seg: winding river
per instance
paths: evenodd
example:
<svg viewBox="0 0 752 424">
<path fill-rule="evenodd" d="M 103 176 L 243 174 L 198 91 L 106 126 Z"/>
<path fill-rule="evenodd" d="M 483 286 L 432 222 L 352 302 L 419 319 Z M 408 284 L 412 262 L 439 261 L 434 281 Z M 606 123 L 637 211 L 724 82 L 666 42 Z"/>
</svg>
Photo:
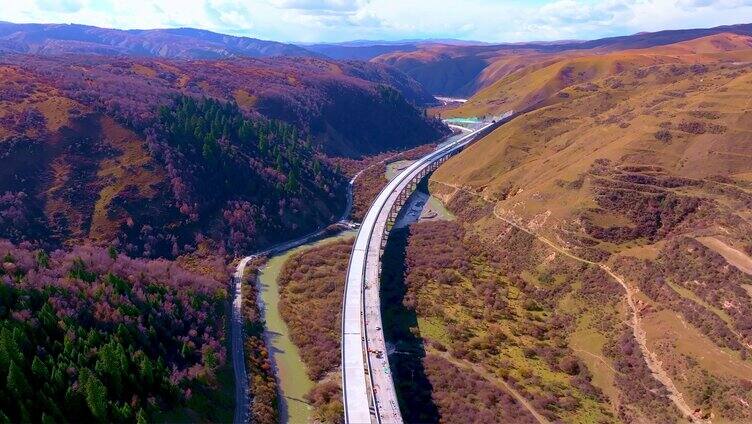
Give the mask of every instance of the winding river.
<svg viewBox="0 0 752 424">
<path fill-rule="evenodd" d="M 267 341 L 279 384 L 280 402 L 280 418 L 282 423 L 305 423 L 309 422 L 311 410 L 305 400 L 305 396 L 314 384 L 307 375 L 305 365 L 302 360 L 298 349 L 290 338 L 288 327 L 282 318 L 278 308 L 280 298 L 278 277 L 284 264 L 291 256 L 316 246 L 328 243 L 346 237 L 353 237 L 357 232 L 353 230 L 348 230 L 332 236 L 288 250 L 277 255 L 270 257 L 266 265 L 261 269 L 259 274 L 260 294 L 266 326 L 265 336 Z"/>
</svg>

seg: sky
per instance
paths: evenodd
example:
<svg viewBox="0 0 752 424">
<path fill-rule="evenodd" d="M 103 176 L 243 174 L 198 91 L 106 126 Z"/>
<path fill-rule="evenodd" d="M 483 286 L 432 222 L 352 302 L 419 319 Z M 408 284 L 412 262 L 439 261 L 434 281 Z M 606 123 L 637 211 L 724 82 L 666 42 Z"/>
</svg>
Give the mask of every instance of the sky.
<svg viewBox="0 0 752 424">
<path fill-rule="evenodd" d="M 114 0 L 0 0 L 0 20 L 14 22 L 73 23 L 124 29 L 139 29 L 185 27 L 200 28 L 228 34 L 291 42 L 333 42 L 353 40 L 390 40 L 435 38 L 503 42 L 591 39 L 666 29 L 694 28 L 752 22 L 752 0 L 455 0 Z"/>
</svg>

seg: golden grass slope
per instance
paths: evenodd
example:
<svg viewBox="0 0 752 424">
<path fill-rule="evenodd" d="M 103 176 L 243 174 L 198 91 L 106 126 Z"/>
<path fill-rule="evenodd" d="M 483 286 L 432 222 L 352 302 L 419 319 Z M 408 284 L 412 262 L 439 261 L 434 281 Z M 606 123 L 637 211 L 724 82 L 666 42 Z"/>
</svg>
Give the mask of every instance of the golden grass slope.
<svg viewBox="0 0 752 424">
<path fill-rule="evenodd" d="M 489 205 L 475 215 L 475 226 L 487 231 L 509 222 L 586 261 L 615 271 L 635 300 L 633 312 L 640 319 L 646 348 L 701 422 L 750 422 L 752 345 L 745 310 L 752 304 L 751 279 L 737 261 L 752 256 L 752 71 L 750 38 L 724 34 L 658 48 L 567 58 L 544 66 L 522 69 L 485 91 L 484 108 L 491 113 L 540 98 L 534 109 L 506 124 L 442 165 L 431 178 L 431 185 L 448 201 L 470 195 Z M 594 375 L 593 383 L 612 398 L 614 372 L 593 347 L 616 339 L 612 332 L 595 334 L 588 323 L 603 305 L 582 305 L 582 309 L 565 308 L 583 324 L 572 335 L 572 346 Z M 562 70 L 572 68 L 573 83 L 562 84 Z M 478 103 L 462 106 L 470 115 Z M 535 253 L 519 250 L 520 257 L 529 257 Z M 637 408 L 635 414 L 650 410 Z"/>
<path fill-rule="evenodd" d="M 644 49 L 627 50 L 602 54 L 592 51 L 575 51 L 556 54 L 523 55 L 499 58 L 484 71 L 484 80 L 494 82 L 481 90 L 466 103 L 447 115 L 466 116 L 497 115 L 509 110 L 522 110 L 540 103 L 567 87 L 621 74 L 640 68 L 653 65 L 674 64 L 679 65 L 716 63 L 720 61 L 741 62 L 752 60 L 752 37 L 723 33 L 671 45 Z M 509 65 L 517 61 L 516 66 Z"/>
<path fill-rule="evenodd" d="M 720 174 L 747 185 L 752 171 L 752 67 L 741 64 L 718 64 L 696 69 L 691 65 L 668 64 L 647 67 L 564 89 L 545 106 L 511 121 L 442 166 L 432 177 L 433 181 L 474 189 L 512 215 L 529 219 L 544 214 L 551 223 L 561 223 L 572 218 L 580 211 L 593 206 L 592 179 L 583 178 L 598 159 L 607 159 L 619 165 L 657 165 L 677 176 L 702 179 Z M 668 141 L 657 138 L 670 137 Z"/>
</svg>

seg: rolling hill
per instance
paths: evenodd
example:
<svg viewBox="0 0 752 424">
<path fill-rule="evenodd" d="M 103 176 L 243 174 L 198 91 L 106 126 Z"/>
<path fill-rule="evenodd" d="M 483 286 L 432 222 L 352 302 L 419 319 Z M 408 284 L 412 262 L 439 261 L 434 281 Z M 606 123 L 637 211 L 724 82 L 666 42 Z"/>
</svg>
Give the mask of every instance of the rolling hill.
<svg viewBox="0 0 752 424">
<path fill-rule="evenodd" d="M 586 368 L 600 394 L 597 398 L 619 422 L 672 422 L 690 417 L 696 422 L 746 422 L 752 418 L 749 413 L 752 334 L 749 319 L 752 252 L 752 108 L 752 74 L 750 38 L 739 34 L 723 33 L 664 46 L 597 54 L 570 53 L 521 69 L 476 95 L 489 110 L 535 105 L 441 166 L 430 179 L 433 191 L 445 199 L 473 240 L 478 238 L 489 256 L 477 256 L 495 263 L 509 303 L 518 302 L 522 294 L 536 297 L 538 304 L 520 316 L 530 319 L 541 310 L 546 336 L 534 335 L 533 351 L 518 357 L 510 347 L 499 361 L 493 355 L 480 355 L 491 369 L 508 369 L 518 390 L 528 391 L 556 378 L 540 361 L 551 363 L 546 348 L 557 328 L 567 328 L 562 343 Z M 467 283 L 449 286 L 431 280 L 419 291 L 424 303 L 417 313 L 436 310 L 425 305 L 432 299 L 447 299 Z M 532 407 L 547 415 L 585 414 L 588 407 L 582 400 L 570 410 L 535 400 Z M 449 326 L 449 335 L 473 347 L 486 332 L 475 333 L 480 316 L 461 327 L 474 329 L 470 336 Z M 474 281 L 487 265 L 481 260 L 471 261 L 471 272 L 459 272 L 460 281 Z M 500 326 L 507 340 L 528 344 L 512 324 Z M 459 109 L 479 107 L 470 102 Z"/>
<path fill-rule="evenodd" d="M 482 89 L 461 107 L 449 113 L 460 115 L 474 115 L 499 114 L 509 110 L 524 110 L 545 101 L 567 87 L 585 83 L 650 66 L 715 63 L 720 61 L 731 62 L 744 62 L 752 58 L 750 52 L 752 37 L 729 33 L 721 33 L 684 42 L 645 49 L 624 50 L 606 53 L 587 51 L 568 52 L 552 55 L 524 55 L 519 58 L 511 58 L 494 63 L 502 65 L 489 79 L 499 78 L 494 83 Z"/>
<path fill-rule="evenodd" d="M 453 45 L 437 43 L 428 43 L 418 44 L 402 51 L 392 51 L 376 57 L 371 61 L 390 64 L 402 70 L 425 86 L 431 93 L 451 96 L 468 97 L 480 89 L 487 87 L 525 64 L 536 63 L 550 56 L 601 53 L 661 46 L 723 33 L 742 35 L 752 35 L 752 24 L 747 24 L 701 29 L 671 30 L 594 40 L 550 43 L 524 43 L 489 45 Z"/>
<path fill-rule="evenodd" d="M 91 54 L 113 56 L 140 56 L 189 59 L 215 59 L 231 57 L 265 57 L 288 56 L 312 57 L 319 55 L 294 45 L 245 37 L 238 37 L 190 28 L 142 30 L 119 30 L 72 24 L 19 24 L 7 22 L 0 22 L 0 51 L 49 55 L 72 54 Z"/>
<path fill-rule="evenodd" d="M 16 242 L 30 241 L 52 246 L 83 243 L 113 244 L 133 255 L 173 257 L 190 250 L 203 236 L 221 242 L 229 251 L 249 251 L 332 222 L 341 213 L 345 200 L 345 178 L 328 164 L 327 156 L 361 156 L 433 142 L 447 131 L 439 122 L 427 118 L 406 100 L 431 99 L 415 83 L 394 69 L 363 63 L 340 63 L 312 58 L 237 59 L 218 61 L 184 61 L 86 56 L 9 55 L 0 64 L 0 155 L 3 159 L 0 182 L 0 227 L 4 236 Z"/>
<path fill-rule="evenodd" d="M 355 42 L 351 43 L 312 44 L 303 46 L 308 50 L 334 59 L 343 60 L 362 60 L 367 61 L 378 56 L 394 52 L 409 52 L 417 49 L 419 47 L 414 43 L 381 43 L 377 42 L 367 43 L 360 43 Z"/>
</svg>

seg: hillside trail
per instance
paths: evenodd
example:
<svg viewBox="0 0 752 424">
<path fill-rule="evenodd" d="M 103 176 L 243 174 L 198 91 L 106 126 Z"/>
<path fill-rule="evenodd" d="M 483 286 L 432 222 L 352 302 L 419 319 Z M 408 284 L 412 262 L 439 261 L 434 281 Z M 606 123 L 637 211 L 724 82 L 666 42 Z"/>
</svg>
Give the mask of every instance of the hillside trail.
<svg viewBox="0 0 752 424">
<path fill-rule="evenodd" d="M 572 348 L 572 350 L 591 357 L 600 362 L 609 369 L 616 374 L 623 375 L 620 371 L 616 370 L 605 357 L 583 349 L 578 349 Z"/>
<path fill-rule="evenodd" d="M 456 358 L 447 352 L 442 352 L 431 348 L 429 353 L 439 356 L 460 368 L 465 370 L 469 369 L 482 377 L 489 382 L 503 386 L 504 390 L 510 394 L 537 420 L 539 424 L 550 424 L 550 421 L 535 410 L 535 409 L 526 398 L 504 380 L 492 374 L 478 364 Z"/>
<path fill-rule="evenodd" d="M 501 215 L 497 210 L 498 204 L 495 204 L 493 210 L 494 217 L 536 238 L 549 246 L 557 252 L 579 262 L 599 267 L 622 286 L 625 292 L 628 305 L 631 311 L 631 326 L 633 330 L 633 335 L 653 376 L 669 393 L 670 399 L 683 415 L 693 422 L 704 423 L 709 421 L 699 420 L 694 415 L 694 408 L 689 406 L 669 375 L 663 367 L 662 363 L 655 353 L 650 350 L 647 344 L 647 335 L 643 327 L 638 304 L 635 298 L 637 290 L 627 283 L 625 279 L 612 271 L 608 265 L 588 260 L 572 253 L 545 237 Z M 477 197 L 486 202 L 491 203 L 481 195 L 463 187 L 442 182 L 439 183 L 467 193 Z"/>
<path fill-rule="evenodd" d="M 547 238 L 528 229 L 500 215 L 494 205 L 493 213 L 495 217 L 514 227 L 531 235 L 545 243 L 558 252 L 580 262 L 599 267 L 622 286 L 625 292 L 627 302 L 631 311 L 631 326 L 633 330 L 633 335 L 654 378 L 664 386 L 670 392 L 669 397 L 682 414 L 696 422 L 702 422 L 692 418 L 695 410 L 687 404 L 682 393 L 678 389 L 669 375 L 663 367 L 662 363 L 655 353 L 650 350 L 647 344 L 647 335 L 642 323 L 639 307 L 635 298 L 637 291 L 634 287 L 627 283 L 625 279 L 613 272 L 608 265 L 588 260 L 580 257 L 559 246 Z"/>
</svg>

